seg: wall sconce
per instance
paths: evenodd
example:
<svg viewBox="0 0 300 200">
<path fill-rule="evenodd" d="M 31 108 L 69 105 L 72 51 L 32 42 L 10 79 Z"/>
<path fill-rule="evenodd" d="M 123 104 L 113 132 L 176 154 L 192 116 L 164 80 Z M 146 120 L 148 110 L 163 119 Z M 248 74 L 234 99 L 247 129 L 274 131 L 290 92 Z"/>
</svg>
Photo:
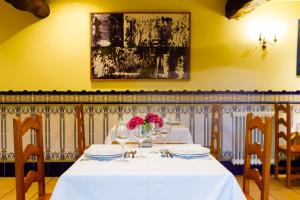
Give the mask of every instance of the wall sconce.
<svg viewBox="0 0 300 200">
<path fill-rule="evenodd" d="M 263 50 L 265 50 L 267 47 L 267 45 L 273 45 L 277 42 L 277 38 L 275 34 L 274 37 L 274 39 L 273 40 L 269 40 L 264 36 L 260 33 L 259 40 L 258 40 L 260 44 L 261 45 Z"/>
</svg>

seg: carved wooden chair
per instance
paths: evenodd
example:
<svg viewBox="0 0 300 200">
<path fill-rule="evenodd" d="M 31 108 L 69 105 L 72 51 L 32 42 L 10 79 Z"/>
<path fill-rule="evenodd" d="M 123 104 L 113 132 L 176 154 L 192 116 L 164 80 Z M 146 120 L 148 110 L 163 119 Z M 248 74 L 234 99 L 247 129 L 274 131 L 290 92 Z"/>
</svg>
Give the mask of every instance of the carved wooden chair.
<svg viewBox="0 0 300 200">
<path fill-rule="evenodd" d="M 257 185 L 261 192 L 261 200 L 268 200 L 269 196 L 269 188 L 270 166 L 270 155 L 272 135 L 272 119 L 266 117 L 264 121 L 262 118 L 258 117 L 253 118 L 253 114 L 248 112 L 246 121 L 245 156 L 244 163 L 243 186 L 243 191 L 245 194 L 247 199 L 253 199 L 249 193 L 249 183 L 252 179 Z M 256 128 L 260 130 L 262 135 L 264 136 L 264 144 L 262 149 L 261 144 L 256 143 L 252 144 L 252 130 Z M 259 170 L 254 168 L 250 169 L 250 160 L 252 154 L 256 154 L 259 159 L 261 160 L 262 164 L 262 175 Z"/>
<path fill-rule="evenodd" d="M 27 117 L 23 122 L 18 118 L 13 118 L 14 136 L 14 142 L 15 164 L 16 188 L 16 200 L 25 200 L 25 194 L 28 190 L 33 182 L 38 182 L 38 195 L 40 200 L 50 199 L 51 194 L 45 194 L 44 163 L 43 136 L 42 125 L 42 118 L 40 114 L 37 114 L 35 118 L 31 117 Z M 31 129 L 36 131 L 36 145 L 28 144 L 25 148 L 23 152 L 22 136 Z M 30 170 L 24 178 L 24 165 L 31 156 L 37 156 L 37 171 Z"/>
<path fill-rule="evenodd" d="M 212 108 L 211 127 L 211 140 L 210 151 L 213 156 L 218 160 L 220 160 L 221 149 L 220 145 L 221 141 L 221 134 L 222 116 L 222 106 L 220 105 L 213 105 Z"/>
<path fill-rule="evenodd" d="M 300 178 L 300 174 L 292 174 L 292 158 L 295 156 L 300 156 L 300 145 L 298 144 L 293 144 L 293 139 L 295 139 L 294 135 L 291 132 L 291 117 L 290 104 L 282 105 L 284 104 L 275 104 L 275 168 L 274 175 L 275 179 L 278 179 L 278 174 L 279 170 L 281 170 L 285 169 L 286 171 L 286 186 L 289 187 L 291 186 L 291 181 L 295 179 Z M 283 153 L 286 157 L 286 166 L 280 167 L 279 166 L 279 153 Z M 280 138 L 281 138 L 287 142 L 284 144 L 280 144 L 279 142 Z M 280 118 L 280 114 L 286 114 L 285 118 L 281 117 Z M 280 127 L 284 127 L 284 130 L 280 129 Z"/>
<path fill-rule="evenodd" d="M 77 132 L 78 148 L 78 152 L 79 156 L 81 156 L 86 148 L 85 139 L 85 135 L 84 118 L 83 106 L 81 103 L 80 105 L 76 105 L 76 109 L 77 127 Z"/>
</svg>

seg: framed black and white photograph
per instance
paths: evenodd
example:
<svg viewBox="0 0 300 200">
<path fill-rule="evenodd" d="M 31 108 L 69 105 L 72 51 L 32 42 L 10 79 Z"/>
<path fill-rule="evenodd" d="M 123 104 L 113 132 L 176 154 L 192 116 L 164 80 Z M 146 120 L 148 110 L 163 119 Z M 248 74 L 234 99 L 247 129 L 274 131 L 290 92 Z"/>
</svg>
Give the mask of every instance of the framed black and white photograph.
<svg viewBox="0 0 300 200">
<path fill-rule="evenodd" d="M 298 20 L 298 39 L 297 43 L 298 41 L 297 46 L 297 59 L 296 74 L 298 76 L 300 76 L 300 20 Z"/>
<path fill-rule="evenodd" d="M 110 79 L 177 79 L 185 80 L 189 78 L 190 58 L 190 13 L 91 13 L 91 80 Z"/>
</svg>

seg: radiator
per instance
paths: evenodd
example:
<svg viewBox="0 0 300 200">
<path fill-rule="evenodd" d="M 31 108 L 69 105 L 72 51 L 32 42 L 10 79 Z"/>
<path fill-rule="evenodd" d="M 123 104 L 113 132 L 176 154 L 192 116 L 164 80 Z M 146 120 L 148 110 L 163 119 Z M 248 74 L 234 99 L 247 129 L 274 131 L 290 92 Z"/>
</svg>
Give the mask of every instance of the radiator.
<svg viewBox="0 0 300 200">
<path fill-rule="evenodd" d="M 233 164 L 244 164 L 245 149 L 246 119 L 247 112 L 242 112 L 244 113 L 232 113 L 232 150 L 233 154 L 232 161 Z M 257 143 L 262 145 L 263 148 L 264 144 L 264 137 L 261 133 L 259 129 L 256 129 L 252 130 L 252 143 Z M 253 112 L 255 117 L 256 116 L 267 117 L 272 117 L 273 119 L 273 112 Z M 271 159 L 271 163 L 275 162 L 274 161 L 274 127 L 272 130 L 272 138 Z M 250 163 L 253 164 L 261 164 L 261 162 L 258 158 L 257 155 L 253 155 L 252 154 Z M 274 123 L 274 118 L 273 120 L 273 125 Z"/>
</svg>

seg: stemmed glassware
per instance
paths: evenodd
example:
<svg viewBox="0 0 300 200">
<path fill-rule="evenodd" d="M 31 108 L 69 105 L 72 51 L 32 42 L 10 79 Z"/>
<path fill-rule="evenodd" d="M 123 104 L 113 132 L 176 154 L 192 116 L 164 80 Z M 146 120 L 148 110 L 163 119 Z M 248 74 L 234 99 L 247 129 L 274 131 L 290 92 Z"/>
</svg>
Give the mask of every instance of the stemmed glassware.
<svg viewBox="0 0 300 200">
<path fill-rule="evenodd" d="M 155 140 L 159 135 L 159 130 L 160 126 L 159 128 L 159 122 L 158 124 L 157 122 L 153 124 L 153 130 L 151 132 L 151 136 L 152 140 Z"/>
<path fill-rule="evenodd" d="M 158 125 L 158 130 L 160 134 L 163 138 L 164 141 L 163 146 L 163 154 L 165 157 L 166 149 L 165 147 L 166 143 L 166 138 L 171 131 L 172 128 L 171 127 L 170 119 L 166 117 L 164 117 L 163 120 L 164 121 L 163 126 L 159 128 L 159 127 Z"/>
<path fill-rule="evenodd" d="M 116 125 L 116 141 L 122 145 L 122 160 L 126 160 L 125 157 L 124 147 L 130 136 L 130 132 L 125 124 L 121 122 L 118 122 Z"/>
<path fill-rule="evenodd" d="M 142 143 L 144 142 L 148 135 L 147 133 L 143 131 L 142 126 L 137 126 L 134 130 L 134 134 L 139 144 L 139 152 L 137 156 L 137 158 L 145 158 L 145 157 L 142 152 Z"/>
<path fill-rule="evenodd" d="M 150 136 L 152 140 L 152 145 L 153 149 L 152 150 L 150 153 L 159 153 L 159 151 L 154 148 L 154 144 L 157 137 L 160 135 L 159 130 L 160 126 L 159 128 L 159 124 L 160 123 L 156 122 L 152 125 L 153 129 L 151 131 Z"/>
</svg>

